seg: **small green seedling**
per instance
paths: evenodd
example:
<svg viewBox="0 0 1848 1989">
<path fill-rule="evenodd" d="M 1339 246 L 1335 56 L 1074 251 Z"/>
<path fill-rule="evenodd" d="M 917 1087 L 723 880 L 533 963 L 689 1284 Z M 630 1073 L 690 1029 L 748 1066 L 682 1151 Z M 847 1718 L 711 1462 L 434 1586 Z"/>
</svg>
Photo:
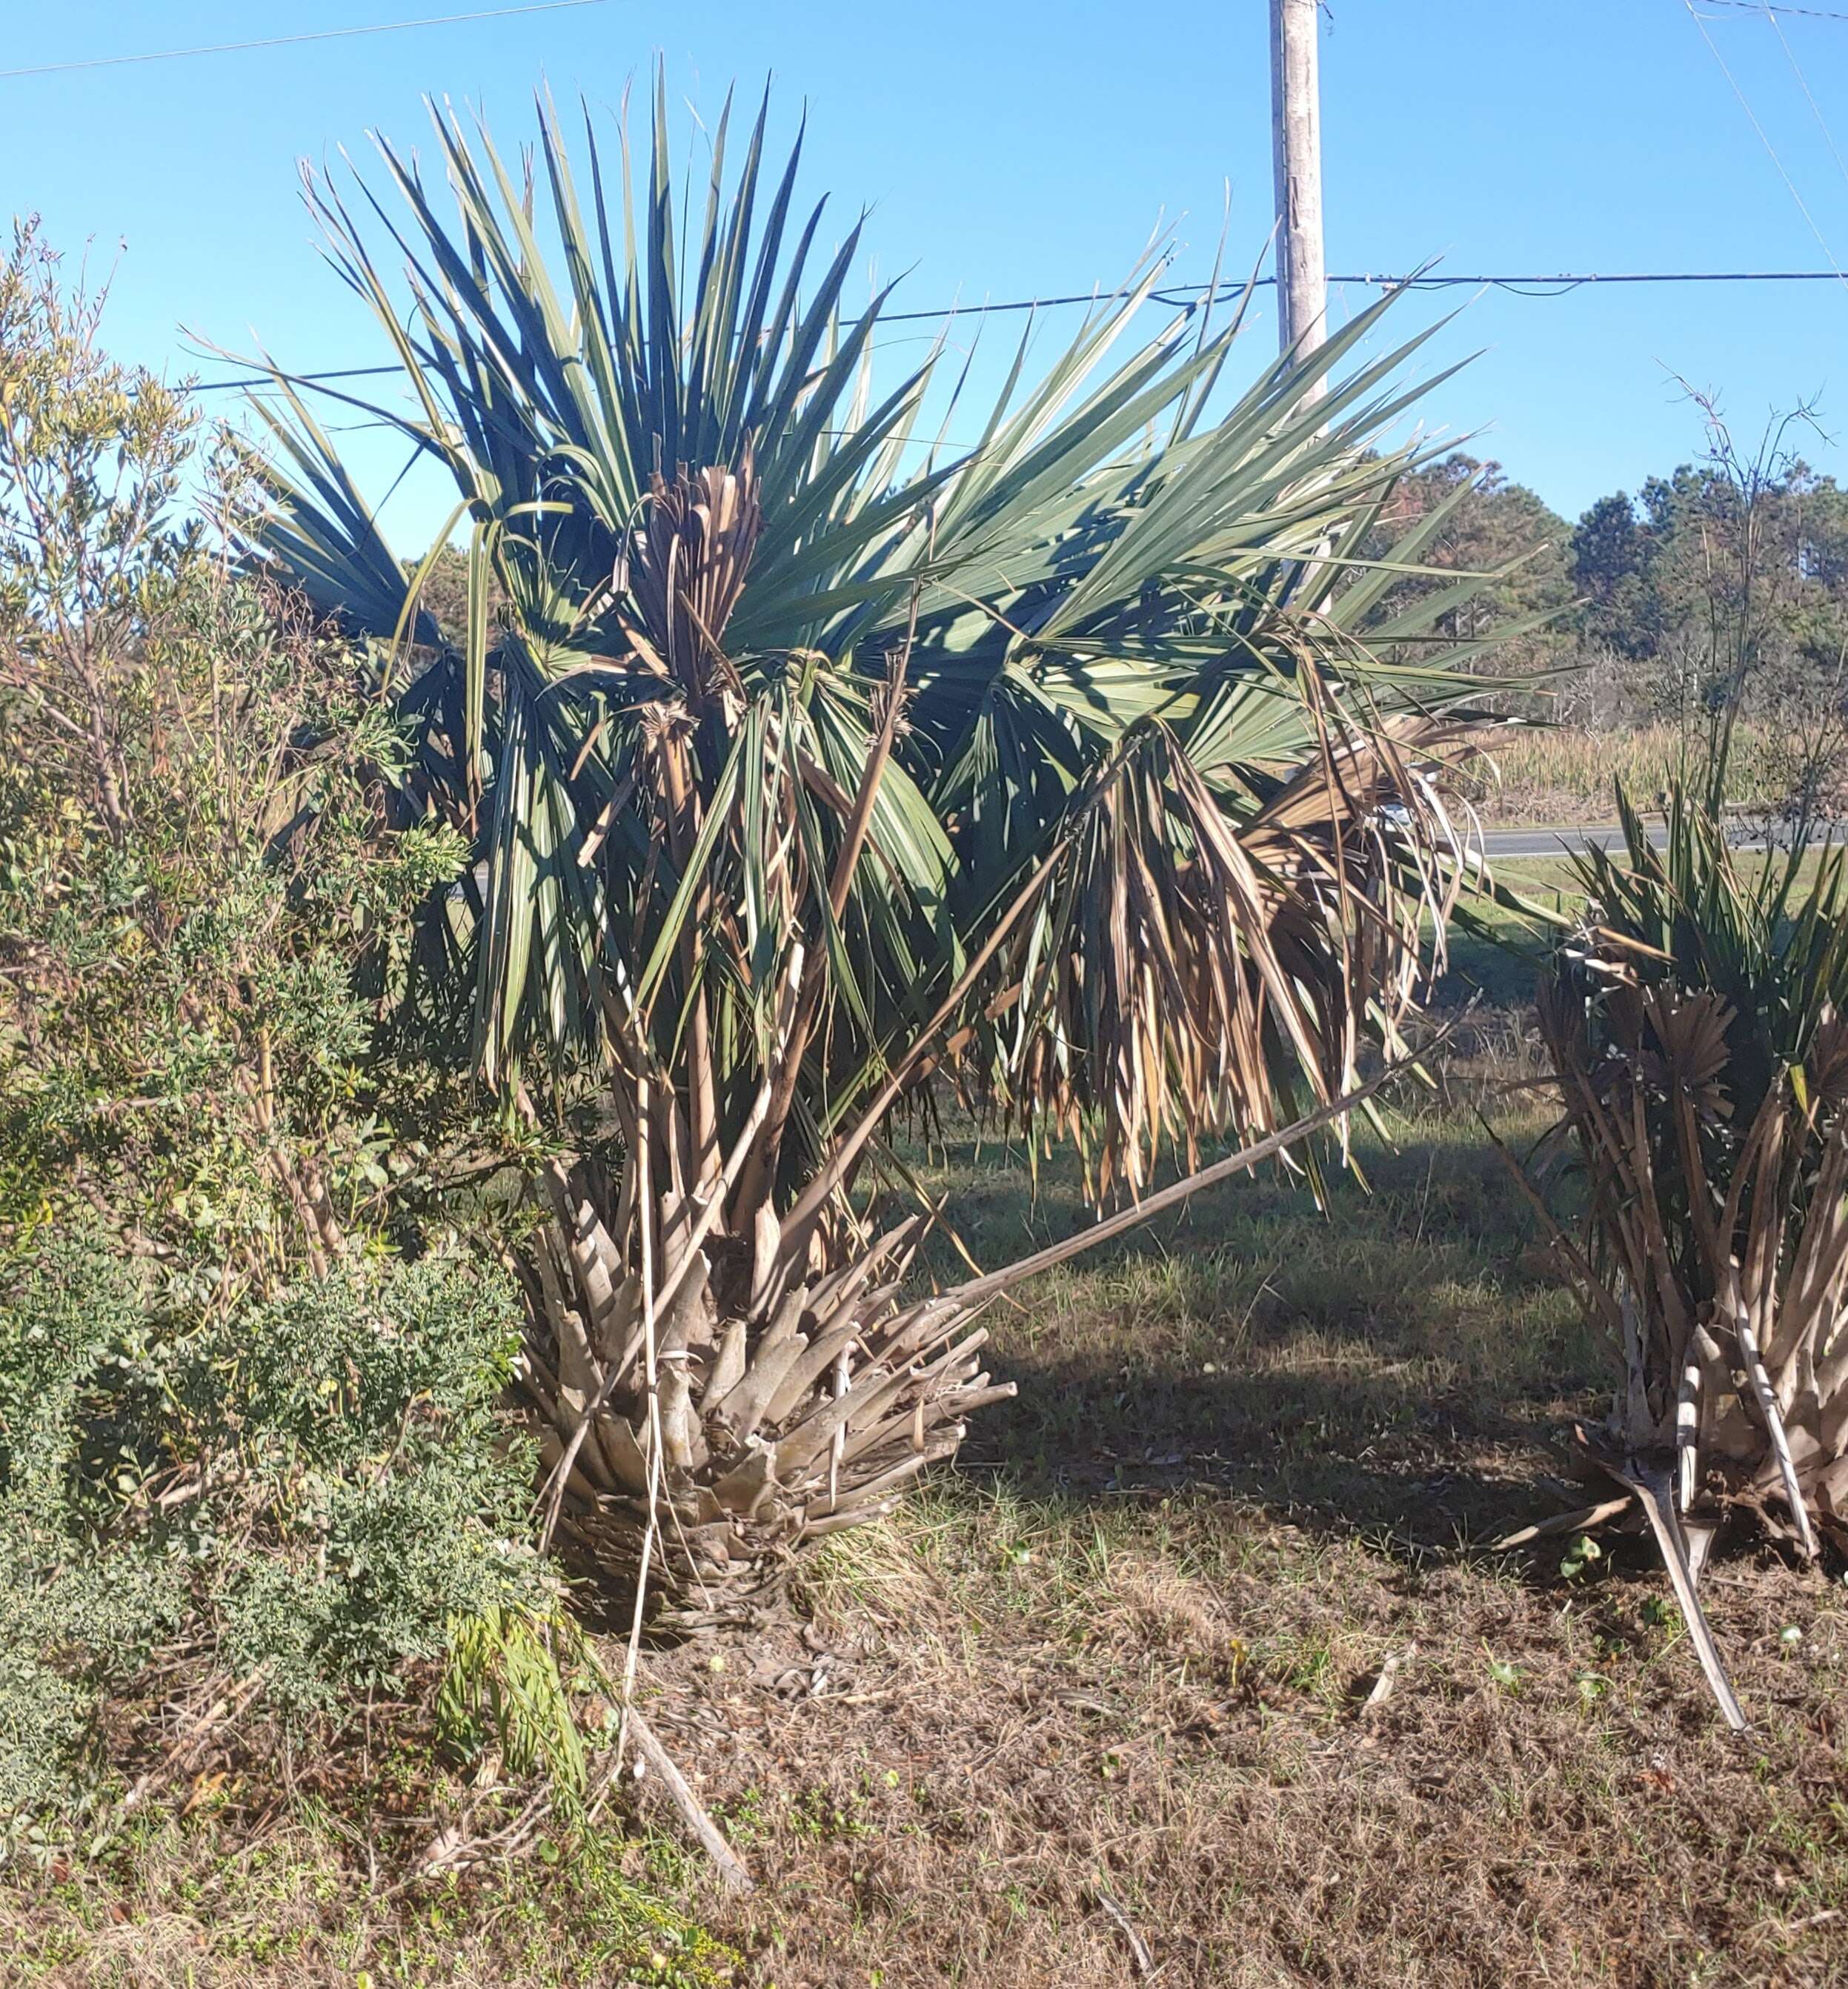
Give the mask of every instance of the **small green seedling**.
<svg viewBox="0 0 1848 1989">
<path fill-rule="evenodd" d="M 1597 1540 L 1582 1532 L 1573 1537 L 1562 1552 L 1559 1570 L 1562 1578 L 1569 1581 L 1576 1579 L 1593 1564 L 1603 1559 L 1603 1548 Z"/>
<path fill-rule="evenodd" d="M 1491 1678 L 1498 1687 L 1512 1694 L 1519 1692 L 1522 1676 L 1518 1668 L 1511 1662 L 1490 1655 L 1488 1658 L 1488 1669 Z"/>
</svg>

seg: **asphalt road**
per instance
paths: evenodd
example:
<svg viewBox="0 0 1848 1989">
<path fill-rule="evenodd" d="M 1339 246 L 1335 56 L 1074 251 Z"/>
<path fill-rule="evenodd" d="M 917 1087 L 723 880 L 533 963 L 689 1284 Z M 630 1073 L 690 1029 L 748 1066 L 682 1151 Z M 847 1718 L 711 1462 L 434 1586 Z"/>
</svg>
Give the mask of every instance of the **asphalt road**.
<svg viewBox="0 0 1848 1989">
<path fill-rule="evenodd" d="M 1484 852 L 1491 859 L 1559 856 L 1576 852 L 1589 847 L 1609 847 L 1621 845 L 1622 829 L 1613 825 L 1488 828 L 1483 832 Z M 1734 847 L 1745 850 L 1762 849 L 1766 846 L 1763 839 L 1741 833 L 1734 839 Z M 1664 824 L 1656 820 L 1648 825 L 1651 842 L 1660 847 L 1666 838 Z"/>
</svg>

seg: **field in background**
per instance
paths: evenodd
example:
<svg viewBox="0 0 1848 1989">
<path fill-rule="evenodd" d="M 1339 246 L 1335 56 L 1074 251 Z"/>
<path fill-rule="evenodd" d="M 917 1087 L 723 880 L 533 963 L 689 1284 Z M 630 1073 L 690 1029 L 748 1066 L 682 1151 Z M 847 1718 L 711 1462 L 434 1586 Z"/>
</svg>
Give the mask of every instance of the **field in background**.
<svg viewBox="0 0 1848 1989">
<path fill-rule="evenodd" d="M 1572 727 L 1513 730 L 1496 735 L 1491 753 L 1501 780 L 1488 783 L 1480 804 L 1484 820 L 1491 823 L 1604 824 L 1615 821 L 1614 791 L 1620 780 L 1637 805 L 1649 807 L 1680 765 L 1685 736 L 1676 727 L 1661 725 L 1623 730 L 1589 732 Z M 1779 791 L 1779 780 L 1771 761 L 1772 740 L 1762 729 L 1741 724 L 1735 734 L 1727 792 L 1728 804 L 1745 808 L 1764 803 Z"/>
</svg>

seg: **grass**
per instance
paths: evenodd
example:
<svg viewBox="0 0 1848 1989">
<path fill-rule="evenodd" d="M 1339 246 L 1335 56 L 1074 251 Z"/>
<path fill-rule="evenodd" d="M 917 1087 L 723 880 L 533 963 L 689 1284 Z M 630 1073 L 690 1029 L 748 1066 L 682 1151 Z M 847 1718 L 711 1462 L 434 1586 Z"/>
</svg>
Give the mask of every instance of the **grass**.
<svg viewBox="0 0 1848 1989">
<path fill-rule="evenodd" d="M 1491 866 L 1494 882 L 1535 908 L 1532 915 L 1488 899 L 1472 899 L 1467 906 L 1467 922 L 1456 920 L 1448 937 L 1448 970 L 1437 989 L 1437 1006 L 1450 1010 L 1471 1001 L 1488 1004 L 1505 1021 L 1531 1000 L 1548 913 L 1572 913 L 1582 902 L 1571 858 L 1562 856 L 1498 859 Z"/>
<path fill-rule="evenodd" d="M 1606 1364 L 1532 1245 L 1520 1201 L 1454 1101 L 1401 1121 L 1396 1151 L 1370 1150 L 1373 1198 L 1337 1186 L 1326 1218 L 1285 1181 L 1255 1182 L 1105 1261 L 1051 1279 L 994 1326 L 997 1367 L 1021 1381 L 1020 1400 L 977 1431 L 970 1459 L 883 1532 L 844 1538 L 809 1581 L 807 1640 L 719 1689 L 690 1669 L 670 1676 L 665 1697 L 708 1742 L 709 1785 L 729 1801 L 750 1791 L 763 1896 L 722 1925 L 779 1982 L 1105 1984 L 1130 1979 L 1130 1953 L 1106 1893 L 1152 1947 L 1165 1982 L 1205 1984 L 1829 1982 L 1848 1967 L 1848 1832 L 1831 1707 L 1848 1662 L 1848 1598 L 1819 1578 L 1733 1561 L 1715 1579 L 1713 1603 L 1761 1728 L 1742 1748 L 1720 1727 L 1649 1557 L 1620 1545 L 1569 1581 L 1560 1551 L 1515 1561 L 1483 1550 L 1488 1537 L 1573 1495 L 1561 1425 L 1603 1405 Z M 997 1251 L 1068 1222 L 1072 1209 L 1005 1153 L 961 1146 L 943 1168 L 977 1248 Z M 1375 1708 L 1366 1699 L 1391 1660 L 1396 1682 Z"/>
<path fill-rule="evenodd" d="M 1490 787 L 1481 805 L 1484 819 L 1496 823 L 1604 823 L 1615 820 L 1614 790 L 1620 780 L 1633 798 L 1643 804 L 1665 788 L 1682 763 L 1686 735 L 1677 727 L 1655 724 L 1606 731 L 1589 731 L 1571 726 L 1498 733 L 1490 750 L 1500 781 Z M 1779 765 L 1778 742 L 1762 727 L 1743 723 L 1735 732 L 1728 784 L 1728 804 L 1749 806 L 1780 793 L 1789 783 L 1789 769 Z"/>
<path fill-rule="evenodd" d="M 884 1525 L 841 1537 L 804 1575 L 794 1611 L 743 1638 L 657 1655 L 647 1665 L 651 1716 L 757 1876 L 757 1889 L 731 1903 L 672 1838 L 646 1788 L 624 1790 L 595 1830 L 547 1835 L 536 1854 L 466 1879 L 415 1882 L 408 1865 L 436 1817 L 388 1833 L 329 1801 L 219 1790 L 93 1863 L 61 1862 L 0 1906 L 0 1978 L 29 1984 L 628 1984 L 1099 1989 L 1136 1979 L 1127 1925 L 1149 1947 L 1164 1989 L 1270 1989 L 1276 1984 L 1810 1985 L 1848 1980 L 1848 1790 L 1838 1746 L 1848 1654 L 1848 1591 L 1816 1575 L 1735 1553 L 1713 1572 L 1710 1604 L 1757 1730 L 1737 1743 L 1718 1723 L 1651 1557 L 1619 1534 L 1599 1556 L 1491 1552 L 1496 1533 L 1578 1499 L 1566 1425 L 1604 1407 L 1610 1362 L 1562 1289 L 1474 1116 L 1486 1106 L 1517 1147 L 1540 1128 L 1519 1022 L 1492 1013 L 1435 1095 L 1411 1098 L 1358 1150 L 1373 1193 L 1337 1177 L 1322 1212 L 1302 1183 L 1276 1174 L 1215 1193 L 1175 1220 L 1048 1276 L 992 1320 L 993 1367 L 1020 1383 L 1020 1399 L 978 1419 L 966 1455 Z M 1083 1220 L 1074 1181 L 964 1127 L 928 1161 L 972 1251 L 991 1260 Z"/>
<path fill-rule="evenodd" d="M 530 1857 L 484 1871 L 407 1883 L 404 1872 L 376 1869 L 377 1847 L 333 1808 L 303 1798 L 265 1821 L 232 1791 L 181 1816 L 146 1823 L 94 1863 L 60 1858 L 0 1903 L 0 1979 L 10 1986 L 83 1984 L 83 1989 L 232 1989 L 232 1985 L 462 1985 L 462 1989 L 565 1989 L 567 1985 L 624 1983 L 661 1989 L 714 1989 L 740 1981 L 738 1957 L 661 1896 L 685 1864 L 666 1840 L 611 1831 L 543 1838 Z"/>
</svg>

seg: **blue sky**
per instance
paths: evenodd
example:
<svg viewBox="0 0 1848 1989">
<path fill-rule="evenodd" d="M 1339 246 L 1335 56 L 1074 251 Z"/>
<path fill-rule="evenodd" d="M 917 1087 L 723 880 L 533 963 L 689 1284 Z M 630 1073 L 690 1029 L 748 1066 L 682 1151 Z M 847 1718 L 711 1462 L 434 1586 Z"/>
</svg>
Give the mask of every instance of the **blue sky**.
<svg viewBox="0 0 1848 1989">
<path fill-rule="evenodd" d="M 383 357 L 362 313 L 321 262 L 296 191 L 296 161 L 364 150 L 371 128 L 415 143 L 425 92 L 484 104 L 503 143 L 530 129 L 533 86 L 612 106 L 659 51 L 674 90 L 710 116 L 733 76 L 752 94 L 770 72 L 786 125 L 808 106 L 808 188 L 874 209 L 868 239 L 882 275 L 909 268 L 900 306 L 1066 291 L 1114 283 L 1164 215 L 1179 239 L 1180 277 L 1205 275 L 1231 182 L 1230 259 L 1243 268 L 1265 239 L 1270 202 L 1267 0 L 943 1 L 918 8 L 826 0 L 609 0 L 569 12 L 132 67 L 0 80 L 0 183 L 15 209 L 39 212 L 54 243 L 116 271 L 108 337 L 121 356 L 176 371 L 189 368 L 181 327 L 237 349 L 257 337 L 304 369 Z M 1762 16 L 1709 5 L 1704 23 L 1820 231 L 1813 232 L 1681 0 L 1335 0 L 1322 40 L 1325 171 L 1331 271 L 1394 270 L 1436 256 L 1453 271 L 1847 266 L 1848 22 L 1785 19 L 1782 42 Z M 1484 354 L 1427 403 L 1428 425 L 1462 435 L 1567 513 L 1700 452 L 1701 424 L 1671 375 L 1717 391 L 1742 436 L 1801 397 L 1819 398 L 1823 429 L 1848 442 L 1848 285 L 1586 290 L 1554 301 L 1485 294 L 1430 348 L 1437 359 Z M 2 67 L 385 21 L 442 10 L 446 0 L 277 0 L 260 12 L 229 0 L 74 0 L 61 8 L 11 8 Z M 1805 453 L 1848 480 L 1848 449 L 1816 439 Z M 1394 313 L 1405 327 L 1442 307 L 1414 297 Z"/>
</svg>

